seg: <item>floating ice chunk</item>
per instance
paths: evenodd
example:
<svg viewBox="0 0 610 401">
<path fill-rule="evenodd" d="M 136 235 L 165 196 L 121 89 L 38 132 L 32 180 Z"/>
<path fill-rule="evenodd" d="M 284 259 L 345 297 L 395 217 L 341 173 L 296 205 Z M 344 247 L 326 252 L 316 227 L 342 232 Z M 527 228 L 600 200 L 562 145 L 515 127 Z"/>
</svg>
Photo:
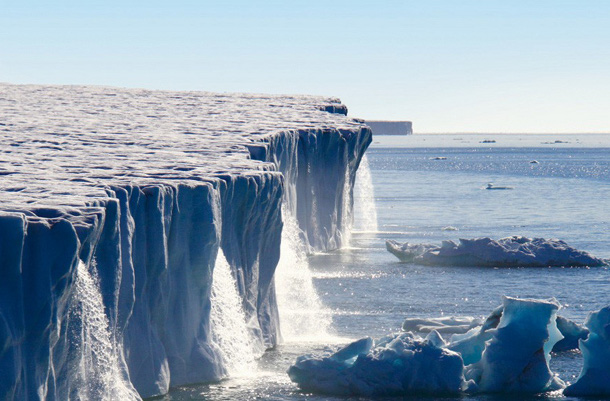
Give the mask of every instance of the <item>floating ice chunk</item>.
<svg viewBox="0 0 610 401">
<path fill-rule="evenodd" d="M 459 229 L 457 227 L 451 226 L 447 226 L 442 228 L 442 231 L 458 231 Z"/>
<path fill-rule="evenodd" d="M 403 262 L 409 262 L 416 263 L 416 258 L 421 258 L 421 256 L 426 254 L 427 252 L 437 250 L 438 246 L 431 244 L 413 244 L 405 243 L 401 245 L 395 241 L 391 240 L 386 240 L 386 247 L 389 252 L 393 254 L 397 257 Z"/>
<path fill-rule="evenodd" d="M 474 328 L 463 334 L 454 334 L 451 338 L 448 348 L 461 354 L 465 365 L 469 365 L 477 362 L 480 360 L 486 345 L 486 342 L 492 338 L 493 329 L 496 329 L 502 316 L 503 306 L 499 306 L 486 319 L 481 326 Z"/>
<path fill-rule="evenodd" d="M 556 313 L 560 306 L 554 298 L 548 301 L 528 299 L 520 299 L 503 297 L 503 312 L 497 329 L 490 331 L 491 339 L 487 342 L 480 361 L 466 367 L 465 372 L 466 378 L 476 381 L 479 392 L 504 392 L 537 393 L 561 389 L 565 385 L 549 368 L 550 353 L 555 343 L 563 337 L 556 326 Z"/>
<path fill-rule="evenodd" d="M 458 244 L 452 241 L 443 241 L 441 246 L 429 244 L 401 244 L 391 240 L 386 241 L 387 250 L 396 256 L 402 261 L 422 265 L 453 266 L 513 267 L 583 266 L 600 266 L 607 265 L 607 261 L 595 257 L 586 252 L 571 247 L 563 241 L 557 239 L 529 238 L 521 236 L 514 236 L 495 240 L 490 238 L 460 239 Z"/>
<path fill-rule="evenodd" d="M 393 334 L 374 342 L 369 337 L 359 340 L 329 356 L 319 357 L 302 355 L 288 371 L 290 377 L 302 390 L 335 395 L 385 396 L 421 393 L 444 394 L 455 394 L 465 390 L 468 385 L 464 380 L 462 359 L 458 354 L 445 348 L 443 338 L 434 330 L 425 339 L 406 333 Z"/>
<path fill-rule="evenodd" d="M 443 334 L 462 334 L 482 324 L 481 319 L 470 317 L 444 317 L 440 318 L 431 318 L 427 319 L 417 318 L 408 318 L 403 322 L 402 331 L 407 331 L 423 333 L 428 333 L 434 330 Z"/>
<path fill-rule="evenodd" d="M 448 348 L 461 354 L 465 365 L 468 365 L 479 361 L 485 346 L 485 342 L 491 339 L 491 329 L 497 328 L 503 313 L 503 305 L 500 305 L 489 315 L 481 326 L 475 327 L 463 334 L 457 333 L 451 336 L 449 343 Z M 587 338 L 588 333 L 587 329 L 566 318 L 561 316 L 556 316 L 557 327 L 562 334 L 563 338 L 554 345 L 552 352 L 559 352 L 566 351 L 578 348 L 578 340 Z"/>
<path fill-rule="evenodd" d="M 485 189 L 490 190 L 510 190 L 514 189 L 514 187 L 508 186 L 498 186 L 492 183 L 488 183 Z"/>
<path fill-rule="evenodd" d="M 579 377 L 576 382 L 565 389 L 564 394 L 568 396 L 610 396 L 610 305 L 596 312 L 590 314 L 586 320 L 585 325 L 590 331 L 588 338 L 579 342 L 584 359 L 584 365 Z"/>
<path fill-rule="evenodd" d="M 555 344 L 553 348 L 553 352 L 558 352 L 571 350 L 579 348 L 579 340 L 583 340 L 587 338 L 589 333 L 588 329 L 562 316 L 557 316 L 557 326 L 564 338 Z"/>
</svg>

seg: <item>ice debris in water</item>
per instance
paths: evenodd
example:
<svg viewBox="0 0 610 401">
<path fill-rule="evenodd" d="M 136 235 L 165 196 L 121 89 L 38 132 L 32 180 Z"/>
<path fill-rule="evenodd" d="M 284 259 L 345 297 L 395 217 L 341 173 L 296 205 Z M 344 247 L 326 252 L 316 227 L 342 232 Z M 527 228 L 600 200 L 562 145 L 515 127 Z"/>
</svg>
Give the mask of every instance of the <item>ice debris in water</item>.
<svg viewBox="0 0 610 401">
<path fill-rule="evenodd" d="M 471 364 L 480 360 L 482 352 L 485 347 L 485 342 L 491 339 L 492 330 L 497 328 L 503 313 L 504 305 L 499 305 L 483 322 L 479 319 L 470 317 L 448 317 L 423 319 L 419 318 L 407 318 L 403 324 L 403 330 L 419 333 L 427 333 L 433 329 L 444 334 L 453 334 L 450 338 L 448 347 L 453 350 L 459 352 L 464 360 L 465 365 Z M 580 339 L 586 339 L 589 332 L 586 328 L 562 316 L 557 316 L 556 324 L 563 338 L 554 345 L 552 352 L 560 352 L 578 349 L 578 343 Z"/>
<path fill-rule="evenodd" d="M 459 239 L 459 243 L 449 240 L 443 241 L 441 246 L 430 244 L 400 244 L 392 240 L 386 240 L 386 249 L 404 262 L 433 266 L 471 266 L 494 267 L 531 267 L 568 266 L 579 267 L 586 266 L 595 267 L 607 265 L 608 261 L 595 257 L 584 251 L 578 250 L 557 239 L 529 238 L 522 236 L 512 236 L 496 240 L 489 238 Z"/>
<path fill-rule="evenodd" d="M 463 334 L 476 327 L 480 326 L 482 323 L 481 319 L 470 317 L 443 317 L 441 318 L 409 318 L 404 321 L 402 327 L 403 331 L 407 331 L 423 333 L 428 333 L 435 329 L 438 333 L 447 334 Z"/>
<path fill-rule="evenodd" d="M 537 393 L 556 390 L 563 388 L 565 384 L 549 369 L 550 353 L 555 343 L 563 337 L 556 326 L 556 313 L 560 306 L 555 299 L 547 300 L 520 299 L 503 297 L 503 312 L 497 329 L 490 332 L 491 338 L 486 344 L 479 361 L 465 368 L 465 377 L 476 382 L 479 392 Z"/>
<path fill-rule="evenodd" d="M 580 340 L 580 349 L 583 355 L 584 363 L 582 370 L 576 382 L 565 389 L 564 394 L 568 396 L 610 396 L 610 305 L 596 312 L 590 314 L 585 322 L 585 326 L 589 329 L 590 333 L 586 340 Z"/>
<path fill-rule="evenodd" d="M 454 334 L 449 342 L 445 342 L 433 325 L 440 329 L 470 325 L 481 322 L 473 318 L 415 319 L 408 320 L 402 327 L 421 331 L 431 329 L 426 337 L 422 338 L 411 332 L 389 335 L 375 342 L 369 338 L 359 340 L 328 356 L 300 356 L 288 372 L 290 377 L 302 390 L 337 395 L 360 395 L 364 396 L 461 393 L 538 393 L 562 389 L 565 385 L 549 368 L 550 354 L 555 344 L 563 338 L 557 326 L 556 314 L 560 306 L 555 299 L 546 300 L 522 299 L 503 297 L 503 303 L 479 326 L 463 334 Z M 605 355 L 610 356 L 610 350 L 606 341 Z"/>
<path fill-rule="evenodd" d="M 466 387 L 463 374 L 463 364 L 459 354 L 444 348 L 445 344 L 439 334 L 433 331 L 424 339 L 409 333 L 400 333 L 387 336 L 375 341 L 367 337 L 350 344 L 331 355 L 320 357 L 308 355 L 299 357 L 294 365 L 289 368 L 288 375 L 302 390 L 334 395 L 390 396 L 416 393 L 453 394 L 463 391 Z"/>
</svg>

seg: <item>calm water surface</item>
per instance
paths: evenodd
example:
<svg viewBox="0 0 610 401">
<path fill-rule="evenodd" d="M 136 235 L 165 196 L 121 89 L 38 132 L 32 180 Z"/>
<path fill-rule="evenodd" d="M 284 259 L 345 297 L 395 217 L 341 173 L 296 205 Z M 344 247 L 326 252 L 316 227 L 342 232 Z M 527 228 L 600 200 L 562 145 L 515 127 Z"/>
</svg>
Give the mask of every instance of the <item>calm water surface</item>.
<svg viewBox="0 0 610 401">
<path fill-rule="evenodd" d="M 317 396 L 300 392 L 290 381 L 285 372 L 298 355 L 324 350 L 327 346 L 366 336 L 378 337 L 399 330 L 405 317 L 485 316 L 500 303 L 502 295 L 539 298 L 554 297 L 564 306 L 560 314 L 582 323 L 589 312 L 610 304 L 610 272 L 603 268 L 588 269 L 550 268 L 512 269 L 425 267 L 403 264 L 385 250 L 384 240 L 438 243 L 442 240 L 486 236 L 497 238 L 512 235 L 521 235 L 563 239 L 570 245 L 610 259 L 610 136 L 580 137 L 549 136 L 517 138 L 499 136 L 495 143 L 481 144 L 482 136 L 416 136 L 409 138 L 379 137 L 368 152 L 378 218 L 378 232 L 369 232 L 357 215 L 355 225 L 362 230 L 354 233 L 351 248 L 327 254 L 312 255 L 309 260 L 318 294 L 332 314 L 336 339 L 308 343 L 288 342 L 266 353 L 259 362 L 259 370 L 250 377 L 230 379 L 219 383 L 175 389 L 165 400 L 241 400 L 252 399 L 291 400 L 360 399 Z M 564 380 L 574 381 L 580 371 L 582 360 L 578 351 L 553 355 L 552 367 Z M 461 400 L 511 400 L 511 396 L 457 397 Z M 483 188 L 490 182 L 515 189 L 502 191 L 488 191 Z M 442 230 L 448 226 L 456 227 L 457 231 Z M 545 397 L 558 398 L 557 393 Z"/>
</svg>

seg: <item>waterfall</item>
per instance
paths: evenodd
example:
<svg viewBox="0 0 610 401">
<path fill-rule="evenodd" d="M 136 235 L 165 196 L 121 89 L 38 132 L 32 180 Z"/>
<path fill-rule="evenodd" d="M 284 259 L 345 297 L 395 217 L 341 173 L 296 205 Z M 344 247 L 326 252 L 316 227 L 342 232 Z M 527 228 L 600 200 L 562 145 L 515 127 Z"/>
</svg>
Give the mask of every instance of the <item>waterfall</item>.
<svg viewBox="0 0 610 401">
<path fill-rule="evenodd" d="M 350 183 L 350 169 L 346 167 L 342 198 L 343 198 L 341 222 L 341 226 L 339 228 L 338 226 L 341 237 L 341 247 L 348 247 L 350 246 L 354 220 L 353 199 L 353 192 Z"/>
<path fill-rule="evenodd" d="M 67 317 L 66 329 L 70 334 L 67 338 L 71 338 L 69 358 L 70 374 L 65 379 L 70 379 L 70 399 L 85 400 L 140 400 L 139 396 L 121 367 L 119 356 L 118 347 L 110 331 L 108 318 L 104 312 L 104 305 L 98 282 L 96 266 L 93 262 L 90 269 L 79 259 L 74 280 L 74 290 Z"/>
<path fill-rule="evenodd" d="M 306 251 L 296 219 L 287 206 L 283 204 L 282 211 L 284 226 L 282 232 L 280 260 L 275 275 L 275 279 L 282 334 L 286 341 L 305 341 L 329 337 L 332 318 L 330 311 L 324 307 L 316 292 L 313 283 L 313 278 L 308 264 Z"/>
<path fill-rule="evenodd" d="M 229 376 L 246 376 L 251 374 L 256 368 L 255 358 L 265 350 L 257 348 L 254 342 L 246 323 L 246 318 L 238 290 L 236 281 L 232 274 L 230 266 L 222 250 L 219 248 L 213 273 L 211 300 L 210 322 L 213 343 L 218 347 L 223 363 Z"/>
<path fill-rule="evenodd" d="M 365 154 L 362 159 L 356 175 L 356 179 L 354 187 L 354 230 L 362 232 L 378 232 L 378 227 L 377 216 L 371 172 L 367 156 Z"/>
</svg>

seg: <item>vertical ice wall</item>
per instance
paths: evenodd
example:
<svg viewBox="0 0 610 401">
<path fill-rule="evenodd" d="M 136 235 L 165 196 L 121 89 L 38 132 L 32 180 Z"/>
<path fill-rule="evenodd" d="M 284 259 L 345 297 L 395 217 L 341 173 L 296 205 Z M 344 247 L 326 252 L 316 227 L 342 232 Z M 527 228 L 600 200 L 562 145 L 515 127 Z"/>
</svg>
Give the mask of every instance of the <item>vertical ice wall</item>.
<svg viewBox="0 0 610 401">
<path fill-rule="evenodd" d="M 250 147 L 251 156 L 256 159 L 274 163 L 286 178 L 286 202 L 287 206 L 298 222 L 310 251 L 323 251 L 335 249 L 347 244 L 347 240 L 351 226 L 351 209 L 353 205 L 353 189 L 357 170 L 362 158 L 372 139 L 372 134 L 368 126 L 355 130 L 344 130 L 336 129 L 288 131 L 263 139 L 268 144 L 268 148 L 263 150 L 255 146 Z"/>
</svg>

